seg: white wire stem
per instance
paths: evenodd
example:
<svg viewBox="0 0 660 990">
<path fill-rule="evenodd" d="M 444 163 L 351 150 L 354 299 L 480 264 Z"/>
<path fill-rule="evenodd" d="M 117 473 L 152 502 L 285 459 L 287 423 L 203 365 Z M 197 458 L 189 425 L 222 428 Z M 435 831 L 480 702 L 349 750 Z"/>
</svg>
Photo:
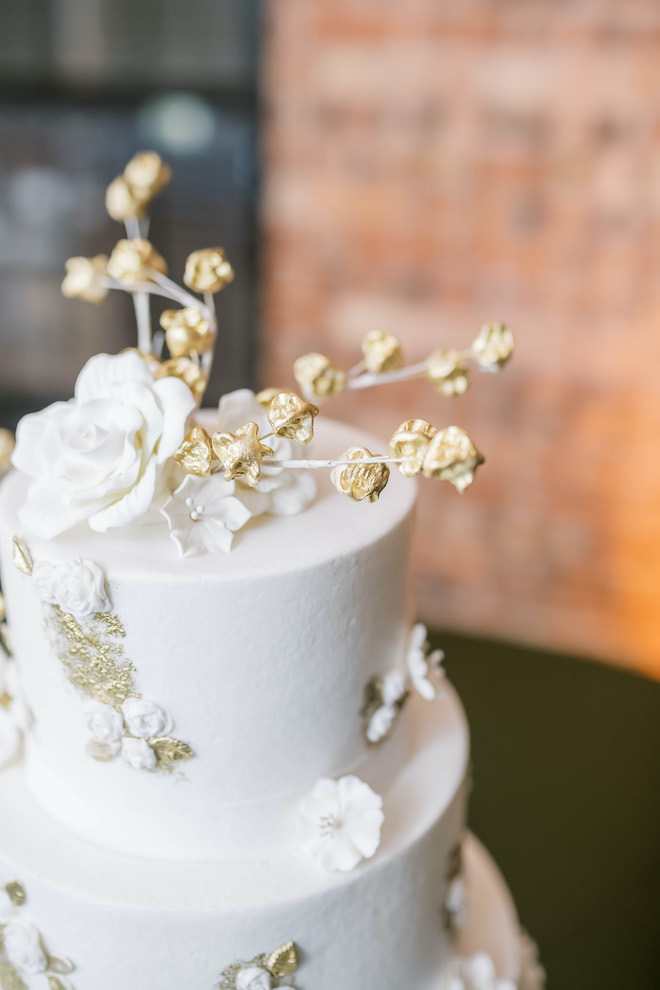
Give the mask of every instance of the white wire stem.
<svg viewBox="0 0 660 990">
<path fill-rule="evenodd" d="M 141 239 L 143 235 L 142 234 L 139 220 L 135 217 L 127 217 L 124 222 L 127 238 L 130 240 L 137 239 Z"/>
<path fill-rule="evenodd" d="M 144 354 L 151 353 L 151 328 L 150 305 L 149 295 L 143 292 L 132 293 L 137 325 L 137 346 L 139 351 Z"/>
<path fill-rule="evenodd" d="M 379 385 L 383 385 L 406 380 L 426 374 L 429 362 L 425 361 L 393 372 L 375 373 L 365 373 L 346 381 L 346 389 L 364 389 Z"/>
<path fill-rule="evenodd" d="M 131 293 L 136 293 L 136 292 L 163 297 L 175 302 L 179 302 L 170 292 L 155 286 L 153 283 L 137 283 L 128 285 L 106 276 L 100 280 L 104 287 L 113 290 L 118 290 Z"/>
<path fill-rule="evenodd" d="M 215 306 L 214 295 L 209 292 L 205 292 L 203 297 L 206 311 L 213 333 L 217 334 L 218 329 L 217 314 Z M 205 381 L 208 382 L 210 377 L 214 357 L 217 346 L 217 339 L 216 345 L 208 352 L 203 355 L 201 362 L 201 368 Z"/>
<path fill-rule="evenodd" d="M 393 458 L 382 456 L 370 458 L 346 460 L 339 459 L 335 460 L 280 460 L 268 458 L 264 458 L 262 463 L 269 466 L 276 466 L 286 468 L 315 469 L 332 468 L 337 466 L 352 465 L 356 466 L 372 464 L 397 464 L 406 463 L 411 458 Z"/>
<path fill-rule="evenodd" d="M 212 319 L 214 314 L 208 310 L 208 306 L 201 304 L 199 299 L 187 292 L 166 276 L 154 270 L 150 272 L 152 279 L 163 288 L 168 290 L 172 298 L 179 302 L 184 306 L 191 306 L 204 311 L 207 318 Z"/>
</svg>

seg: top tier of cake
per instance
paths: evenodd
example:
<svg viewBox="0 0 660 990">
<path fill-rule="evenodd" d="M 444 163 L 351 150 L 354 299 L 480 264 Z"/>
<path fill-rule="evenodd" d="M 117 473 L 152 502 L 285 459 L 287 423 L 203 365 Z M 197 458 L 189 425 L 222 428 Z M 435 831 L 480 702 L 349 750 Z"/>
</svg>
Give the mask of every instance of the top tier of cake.
<svg viewBox="0 0 660 990">
<path fill-rule="evenodd" d="M 318 472 L 318 494 L 310 508 L 296 516 L 254 520 L 238 534 L 231 552 L 181 559 L 163 521 L 99 534 L 83 524 L 54 539 L 44 541 L 25 531 L 17 516 L 26 491 L 25 477 L 12 472 L 0 490 L 0 540 L 3 581 L 26 710 L 34 725 L 28 737 L 28 778 L 36 797 L 69 826 L 103 843 L 135 852 L 177 856 L 226 855 L 232 848 L 270 842 L 288 825 L 290 801 L 321 778 L 358 770 L 365 778 L 378 780 L 380 753 L 367 747 L 361 710 L 368 682 L 403 664 L 409 634 L 408 559 L 416 486 L 394 471 L 386 494 L 375 504 L 355 503 L 336 494 L 325 472 Z M 353 429 L 325 421 L 313 443 L 314 456 L 327 457 L 359 441 Z M 387 747 L 388 774 L 405 754 L 405 732 L 397 732 Z M 12 564 L 13 538 L 17 537 L 31 559 L 26 574 Z"/>
</svg>

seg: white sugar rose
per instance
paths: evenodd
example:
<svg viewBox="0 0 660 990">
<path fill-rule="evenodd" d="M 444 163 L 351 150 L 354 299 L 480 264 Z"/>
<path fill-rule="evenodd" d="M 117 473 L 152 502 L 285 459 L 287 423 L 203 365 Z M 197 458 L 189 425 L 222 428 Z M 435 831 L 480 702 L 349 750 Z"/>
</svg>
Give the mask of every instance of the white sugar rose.
<svg viewBox="0 0 660 990">
<path fill-rule="evenodd" d="M 16 446 L 12 459 L 13 465 L 32 479 L 19 519 L 36 536 L 49 539 L 87 519 L 92 529 L 103 532 L 113 527 L 130 525 L 148 512 L 155 494 L 158 470 L 177 449 L 184 436 L 187 417 L 196 405 L 190 389 L 179 379 L 168 377 L 155 381 L 145 362 L 136 353 L 128 352 L 115 356 L 101 354 L 89 359 L 77 379 L 73 400 L 58 402 L 37 413 L 24 417 L 18 425 Z"/>
<path fill-rule="evenodd" d="M 57 605 L 65 612 L 72 614 L 80 620 L 111 609 L 106 591 L 103 571 L 93 561 L 80 558 L 75 558 L 58 564 L 53 564 L 47 561 L 36 561 L 33 567 L 32 576 L 42 601 Z"/>
<path fill-rule="evenodd" d="M 6 926 L 3 933 L 4 950 L 9 962 L 21 972 L 28 974 L 36 974 L 45 972 L 49 965 L 41 943 L 40 933 L 34 924 L 27 919 L 16 916 L 12 918 Z"/>
<path fill-rule="evenodd" d="M 161 735 L 167 732 L 171 726 L 171 721 L 168 715 L 156 703 L 140 698 L 128 698 L 122 706 L 122 712 L 128 731 L 134 736 L 146 739 L 152 737 Z"/>
<path fill-rule="evenodd" d="M 122 717 L 112 706 L 98 702 L 91 702 L 86 705 L 85 711 L 87 716 L 87 726 L 93 739 L 99 742 L 115 743 L 124 735 L 124 725 Z"/>
<path fill-rule="evenodd" d="M 391 730 L 399 710 L 395 707 L 390 705 L 383 705 L 376 709 L 370 717 L 366 733 L 368 741 L 375 744 L 385 738 Z"/>
<path fill-rule="evenodd" d="M 270 974 L 264 969 L 257 967 L 249 967 L 240 970 L 236 978 L 236 986 L 237 990 L 271 990 L 272 985 Z"/>
<path fill-rule="evenodd" d="M 136 769 L 142 769 L 151 770 L 155 768 L 157 760 L 155 752 L 146 740 L 141 738 L 123 737 L 121 745 L 121 751 L 123 759 L 131 766 Z"/>
<path fill-rule="evenodd" d="M 387 673 L 383 679 L 381 692 L 384 705 L 390 706 L 394 705 L 401 700 L 406 693 L 408 687 L 406 674 L 401 670 L 395 669 Z"/>
</svg>

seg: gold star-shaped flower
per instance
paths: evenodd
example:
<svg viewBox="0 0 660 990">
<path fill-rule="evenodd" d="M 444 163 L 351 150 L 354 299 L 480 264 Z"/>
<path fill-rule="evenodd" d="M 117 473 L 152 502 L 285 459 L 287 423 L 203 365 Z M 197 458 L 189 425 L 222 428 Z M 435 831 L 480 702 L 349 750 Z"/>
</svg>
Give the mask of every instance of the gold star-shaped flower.
<svg viewBox="0 0 660 990">
<path fill-rule="evenodd" d="M 238 429 L 235 434 L 227 433 L 214 433 L 212 439 L 213 449 L 220 462 L 225 470 L 225 479 L 229 481 L 239 478 L 253 488 L 261 477 L 261 462 L 264 456 L 273 455 L 273 450 L 259 440 L 257 423 L 250 422 Z"/>
</svg>

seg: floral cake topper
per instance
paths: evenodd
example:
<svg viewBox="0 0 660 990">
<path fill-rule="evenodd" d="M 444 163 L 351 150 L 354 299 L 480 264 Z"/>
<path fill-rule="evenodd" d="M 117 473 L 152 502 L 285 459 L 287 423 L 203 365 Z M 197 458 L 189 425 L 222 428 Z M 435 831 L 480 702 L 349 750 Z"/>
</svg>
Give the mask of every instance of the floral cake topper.
<svg viewBox="0 0 660 990">
<path fill-rule="evenodd" d="M 235 274 L 221 247 L 197 249 L 187 257 L 181 286 L 168 276 L 166 261 L 148 239 L 147 208 L 172 177 L 169 168 L 155 151 L 137 153 L 105 193 L 109 216 L 125 225 L 126 234 L 107 256 L 75 257 L 68 260 L 62 290 L 65 296 L 100 304 L 113 289 L 131 293 L 137 322 L 137 347 L 115 356 L 100 354 L 88 361 L 77 380 L 73 398 L 27 416 L 19 424 L 11 463 L 31 479 L 20 519 L 27 529 L 47 540 L 85 521 L 99 533 L 162 515 L 182 555 L 230 550 L 235 533 L 255 515 L 299 513 L 313 500 L 316 488 L 311 471 L 326 468 L 336 489 L 356 501 L 376 502 L 388 483 L 392 466 L 404 474 L 448 481 L 462 492 L 471 484 L 483 457 L 468 435 L 455 424 L 440 429 L 420 418 L 410 418 L 396 428 L 383 455 L 357 444 L 329 459 L 302 458 L 302 448 L 312 440 L 320 403 L 339 394 L 414 378 L 426 378 L 445 396 L 461 395 L 469 385 L 470 363 L 486 373 L 501 370 L 513 354 L 513 337 L 504 323 L 486 324 L 468 350 L 438 349 L 424 361 L 406 366 L 400 341 L 390 333 L 373 329 L 362 341 L 362 359 L 346 372 L 315 351 L 296 360 L 293 371 L 302 395 L 288 389 L 265 389 L 256 396 L 244 389 L 223 397 L 214 427 L 197 415 L 209 377 L 219 328 L 213 296 L 231 283 Z M 161 314 L 157 331 L 152 328 L 150 296 L 163 296 L 175 305 Z M 5 459 L 12 441 L 4 437 Z"/>
</svg>

